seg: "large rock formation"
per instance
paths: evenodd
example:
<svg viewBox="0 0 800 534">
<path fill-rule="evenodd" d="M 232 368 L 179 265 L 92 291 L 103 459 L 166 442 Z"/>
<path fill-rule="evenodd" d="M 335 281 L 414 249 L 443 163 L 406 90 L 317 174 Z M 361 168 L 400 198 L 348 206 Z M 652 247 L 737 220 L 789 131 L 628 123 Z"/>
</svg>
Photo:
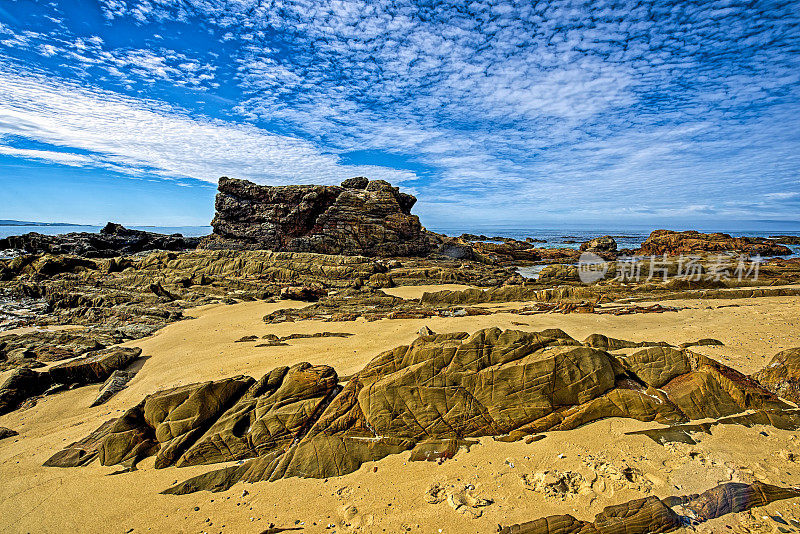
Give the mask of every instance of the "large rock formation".
<svg viewBox="0 0 800 534">
<path fill-rule="evenodd" d="M 216 214 L 212 222 L 214 233 L 202 244 L 208 248 L 263 249 L 278 251 L 311 252 L 330 254 L 377 256 L 419 256 L 428 254 L 435 246 L 435 237 L 422 227 L 417 216 L 409 213 L 417 199 L 382 180 L 369 181 L 360 177 L 347 180 L 339 186 L 305 185 L 279 186 L 260 186 L 248 181 L 222 177 L 219 181 L 219 192 L 216 199 Z"/>
<path fill-rule="evenodd" d="M 152 250 L 183 250 L 196 248 L 201 238 L 184 237 L 180 234 L 167 235 L 125 228 L 119 224 L 109 222 L 99 233 L 78 232 L 56 235 L 45 235 L 33 232 L 18 236 L 11 236 L 0 240 L 0 250 L 5 249 L 20 250 L 30 254 L 48 253 L 53 254 L 65 254 L 86 257 L 110 257 Z"/>
<path fill-rule="evenodd" d="M 667 230 L 654 230 L 642 244 L 637 254 L 644 255 L 674 255 L 698 253 L 711 253 L 736 252 L 749 255 L 772 256 L 790 255 L 792 251 L 787 247 L 769 239 L 750 237 L 736 237 L 723 233 L 714 233 L 706 234 L 695 231 L 687 231 L 679 232 Z"/>
<path fill-rule="evenodd" d="M 548 430 L 568 430 L 606 417 L 624 417 L 670 424 L 701 418 L 718 417 L 746 411 L 781 412 L 791 408 L 747 377 L 706 357 L 665 345 L 644 346 L 626 355 L 616 355 L 571 338 L 560 330 L 529 332 L 491 328 L 471 334 L 461 333 L 423 335 L 410 345 L 383 352 L 342 386 L 333 368 L 306 363 L 275 369 L 258 381 L 245 376 L 185 386 L 153 394 L 104 429 L 105 436 L 84 440 L 59 453 L 49 464 L 72 465 L 64 459 L 98 456 L 104 465 L 131 464 L 148 455 L 157 454 L 156 467 L 197 465 L 248 459 L 243 463 L 201 475 L 167 490 L 176 494 L 205 489 L 224 490 L 239 480 L 254 482 L 295 476 L 321 478 L 348 474 L 364 463 L 421 446 L 418 456 L 429 456 L 431 449 L 452 450 L 453 441 L 489 435 L 506 442 Z"/>
</svg>

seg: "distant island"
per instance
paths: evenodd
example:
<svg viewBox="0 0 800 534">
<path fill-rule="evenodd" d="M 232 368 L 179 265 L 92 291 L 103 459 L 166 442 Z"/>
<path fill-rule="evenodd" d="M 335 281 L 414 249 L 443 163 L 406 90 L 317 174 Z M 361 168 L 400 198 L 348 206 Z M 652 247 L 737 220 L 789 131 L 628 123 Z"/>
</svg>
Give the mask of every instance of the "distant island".
<svg viewBox="0 0 800 534">
<path fill-rule="evenodd" d="M 0 226 L 41 226 L 45 227 L 60 226 L 90 226 L 92 225 L 77 224 L 73 223 L 55 222 L 36 222 L 30 221 L 8 220 L 0 220 Z"/>
</svg>

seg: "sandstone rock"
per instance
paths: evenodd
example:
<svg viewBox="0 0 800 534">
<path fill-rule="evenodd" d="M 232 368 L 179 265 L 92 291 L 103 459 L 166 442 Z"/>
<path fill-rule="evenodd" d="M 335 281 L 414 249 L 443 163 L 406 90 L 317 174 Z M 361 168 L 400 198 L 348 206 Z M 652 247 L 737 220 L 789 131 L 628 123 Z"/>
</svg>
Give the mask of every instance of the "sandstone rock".
<svg viewBox="0 0 800 534">
<path fill-rule="evenodd" d="M 705 356 L 689 353 L 692 371 L 674 378 L 660 388 L 690 419 L 719 418 L 752 409 L 763 410 L 783 410 L 790 407 L 753 380 L 740 373 Z"/>
<path fill-rule="evenodd" d="M 684 505 L 686 509 L 692 511 L 696 521 L 702 522 L 729 514 L 745 511 L 755 507 L 764 506 L 774 501 L 793 498 L 800 496 L 800 490 L 792 488 L 782 488 L 757 481 L 752 484 L 737 483 L 733 482 L 722 484 L 701 494 Z"/>
<path fill-rule="evenodd" d="M 616 257 L 617 249 L 617 244 L 612 236 L 604 236 L 592 239 L 581 244 L 579 250 L 582 252 L 590 252 L 598 255 L 602 257 L 606 257 L 611 258 Z"/>
<path fill-rule="evenodd" d="M 344 180 L 341 184 L 342 188 L 359 189 L 366 189 L 369 184 L 368 178 L 364 177 L 355 177 Z"/>
<path fill-rule="evenodd" d="M 71 444 L 48 459 L 43 465 L 47 467 L 74 467 L 86 465 L 94 460 L 99 455 L 99 448 L 102 441 L 109 433 L 118 420 L 115 418 L 107 421 L 86 437 L 79 441 Z"/>
<path fill-rule="evenodd" d="M 689 231 L 679 232 L 667 230 L 654 230 L 642 244 L 637 253 L 641 255 L 676 255 L 703 252 L 717 253 L 722 252 L 737 252 L 750 255 L 770 256 L 787 255 L 792 254 L 791 249 L 768 239 L 748 237 L 733 237 L 728 234 L 720 233 L 703 234 L 696 231 Z"/>
<path fill-rule="evenodd" d="M 598 534 L 598 531 L 592 523 L 578 520 L 574 517 L 570 515 L 555 515 L 520 524 L 516 524 L 500 529 L 499 534 Z"/>
<path fill-rule="evenodd" d="M 338 380 L 335 370 L 326 366 L 312 366 L 306 362 L 294 366 L 277 368 L 252 385 L 242 398 L 216 421 L 199 440 L 185 452 L 178 462 L 178 466 L 216 463 L 254 457 L 291 444 L 306 426 L 310 419 L 322 406 L 337 386 Z"/>
<path fill-rule="evenodd" d="M 630 534 L 639 533 L 643 534 L 652 533 L 670 532 L 676 530 L 682 526 L 681 518 L 654 495 L 646 498 L 633 500 L 622 504 L 607 507 L 595 517 L 594 525 L 601 534 Z"/>
<path fill-rule="evenodd" d="M 585 339 L 584 338 L 583 344 L 596 348 L 612 351 L 622 349 L 655 346 L 669 346 L 665 343 L 653 342 L 635 342 L 613 338 L 600 334 L 592 334 Z"/>
<path fill-rule="evenodd" d="M 777 353 L 765 368 L 753 375 L 754 379 L 771 392 L 800 405 L 800 348 L 791 348 Z"/>
<path fill-rule="evenodd" d="M 454 241 L 444 241 L 436 250 L 436 255 L 444 256 L 445 257 L 460 260 L 475 260 L 476 256 L 475 252 L 470 244 L 461 243 Z"/>
<path fill-rule="evenodd" d="M 112 347 L 93 352 L 84 357 L 53 366 L 47 372 L 52 383 L 84 385 L 97 382 L 102 382 L 109 378 L 114 371 L 126 367 L 141 355 L 141 349 L 135 348 Z"/>
<path fill-rule="evenodd" d="M 280 295 L 283 299 L 306 301 L 316 301 L 328 294 L 327 291 L 321 284 L 311 284 L 303 286 L 291 286 L 283 288 Z"/>
<path fill-rule="evenodd" d="M 180 457 L 220 415 L 234 404 L 242 393 L 255 382 L 251 377 L 236 377 L 213 382 L 208 382 L 178 387 L 148 396 L 144 401 L 124 414 L 111 428 L 99 446 L 101 464 L 106 465 L 133 463 L 157 450 L 155 468 L 162 468 L 174 464 Z"/>
<path fill-rule="evenodd" d="M 470 335 L 462 332 L 421 336 L 412 343 L 381 353 L 341 387 L 332 368 L 307 364 L 277 368 L 258 381 L 244 377 L 184 386 L 153 394 L 118 420 L 98 447 L 101 463 L 130 465 L 157 450 L 156 467 L 193 465 L 246 459 L 244 463 L 204 474 L 170 488 L 166 493 L 185 493 L 202 489 L 223 490 L 240 480 L 252 482 L 296 476 L 324 478 L 351 473 L 364 463 L 411 449 L 413 458 L 449 457 L 471 438 L 490 436 L 502 441 L 512 441 L 549 430 L 566 431 L 606 417 L 626 417 L 672 425 L 690 420 L 755 410 L 767 415 L 746 417 L 785 426 L 795 425 L 788 406 L 749 378 L 704 356 L 658 345 L 617 358 L 606 351 L 582 344 L 557 329 L 529 332 L 491 328 Z M 623 510 L 638 525 L 659 524 L 658 503 L 647 501 Z M 608 512 L 608 525 L 620 517 L 614 510 Z"/>
<path fill-rule="evenodd" d="M 759 482 L 750 485 L 730 482 L 718 486 L 699 495 L 666 498 L 662 500 L 654 496 L 638 499 L 607 507 L 595 517 L 594 523 L 580 521 L 569 515 L 550 516 L 536 520 L 499 529 L 500 534 L 654 534 L 672 532 L 684 526 L 683 518 L 672 510 L 671 506 L 681 506 L 691 515 L 694 522 L 703 522 L 732 513 L 741 512 L 779 500 L 800 496 L 800 490 L 773 486 Z"/>
<path fill-rule="evenodd" d="M 140 348 L 125 348 L 115 347 L 92 352 L 84 357 L 51 367 L 46 371 L 38 372 L 22 368 L 15 370 L 0 387 L 0 414 L 4 414 L 17 408 L 26 399 L 52 391 L 52 387 L 80 386 L 92 383 L 105 381 L 115 370 L 125 368 L 142 353 Z"/>
<path fill-rule="evenodd" d="M 117 393 L 125 388 L 130 380 L 135 376 L 134 372 L 115 370 L 103 384 L 101 387 L 97 397 L 90 406 L 97 406 L 106 402 Z"/>
<path fill-rule="evenodd" d="M 425 326 L 424 326 L 419 329 L 417 333 L 421 336 L 428 336 L 435 335 L 435 331 L 434 333 L 429 327 Z"/>
<path fill-rule="evenodd" d="M 212 248 L 259 249 L 336 254 L 376 256 L 423 256 L 435 248 L 435 241 L 421 226 L 418 218 L 409 212 L 417 199 L 380 180 L 368 182 L 364 188 L 363 178 L 348 180 L 341 186 L 304 185 L 271 187 L 257 185 L 247 181 L 223 177 L 219 181 L 219 191 L 216 202 L 216 214 L 212 223 L 214 234 L 204 241 L 204 246 Z"/>
<path fill-rule="evenodd" d="M 691 369 L 689 361 L 684 352 L 668 347 L 651 347 L 620 358 L 626 368 L 632 372 L 640 379 L 652 387 L 659 388 L 677 376 L 687 374 Z"/>
<path fill-rule="evenodd" d="M 688 348 L 694 346 L 725 346 L 722 342 L 718 340 L 710 338 L 705 338 L 692 342 L 688 342 L 680 344 L 680 348 Z"/>
<path fill-rule="evenodd" d="M 49 379 L 49 375 L 24 368 L 20 368 L 12 372 L 4 382 L 0 386 L 0 415 L 7 413 L 16 409 L 25 400 L 30 397 L 41 394 L 53 384 Z"/>
</svg>

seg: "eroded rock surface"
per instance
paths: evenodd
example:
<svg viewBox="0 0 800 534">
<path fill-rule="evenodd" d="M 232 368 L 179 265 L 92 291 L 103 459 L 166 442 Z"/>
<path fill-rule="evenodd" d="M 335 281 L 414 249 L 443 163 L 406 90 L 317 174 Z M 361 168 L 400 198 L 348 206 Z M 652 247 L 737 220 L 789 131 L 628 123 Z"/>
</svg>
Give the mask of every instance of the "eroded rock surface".
<svg viewBox="0 0 800 534">
<path fill-rule="evenodd" d="M 800 404 L 800 348 L 790 348 L 775 355 L 765 368 L 753 375 L 756 380 L 766 388 L 777 395 L 787 399 L 797 404 Z"/>
<path fill-rule="evenodd" d="M 117 370 L 125 368 L 141 355 L 141 349 L 135 348 L 113 347 L 97 351 L 89 352 L 85 356 L 60 364 L 51 367 L 45 371 L 38 372 L 27 368 L 20 368 L 15 370 L 0 387 L 0 414 L 4 414 L 17 408 L 26 399 L 40 395 L 52 388 L 81 386 L 106 380 Z"/>
<path fill-rule="evenodd" d="M 791 249 L 772 240 L 764 238 L 746 237 L 733 237 L 729 234 L 719 233 L 706 234 L 695 231 L 687 231 L 679 232 L 668 230 L 654 230 L 642 244 L 637 253 L 644 255 L 676 255 L 703 252 L 737 252 L 750 255 L 770 256 L 791 255 Z"/>
<path fill-rule="evenodd" d="M 377 256 L 420 256 L 428 254 L 436 245 L 435 238 L 421 227 L 418 217 L 409 213 L 417 199 L 382 180 L 368 181 L 362 178 L 346 181 L 340 186 L 303 185 L 283 186 L 260 186 L 248 181 L 224 177 L 219 180 L 219 191 L 216 201 L 216 214 L 212 222 L 214 234 L 204 241 L 204 246 L 211 248 L 257 249 L 335 254 Z"/>
<path fill-rule="evenodd" d="M 201 489 L 222 490 L 241 480 L 252 482 L 297 476 L 323 478 L 348 474 L 365 462 L 415 448 L 418 458 L 453 455 L 470 437 L 493 436 L 502 441 L 513 441 L 548 430 L 568 430 L 606 417 L 622 417 L 672 424 L 754 410 L 779 414 L 790 411 L 790 407 L 749 378 L 706 357 L 663 344 L 653 344 L 620 356 L 578 341 L 558 329 L 529 332 L 491 328 L 474 333 L 424 334 L 411 344 L 381 353 L 342 386 L 331 367 L 302 364 L 274 369 L 257 382 L 246 376 L 185 386 L 153 394 L 121 417 L 109 430 L 97 448 L 101 463 L 131 465 L 146 455 L 157 454 L 156 467 L 192 465 L 247 460 L 241 464 L 206 473 L 169 489 L 168 493 L 185 493 Z"/>
<path fill-rule="evenodd" d="M 653 496 L 633 500 L 617 505 L 609 506 L 595 516 L 594 522 L 581 521 L 570 515 L 556 515 L 502 528 L 499 532 L 503 534 L 651 534 L 672 532 L 691 523 L 700 523 L 731 513 L 744 511 L 776 501 L 800 496 L 800 491 L 757 482 L 748 484 L 730 482 L 715 487 L 699 495 L 672 497 L 663 500 Z M 681 513 L 676 512 L 672 507 L 676 507 Z"/>
</svg>

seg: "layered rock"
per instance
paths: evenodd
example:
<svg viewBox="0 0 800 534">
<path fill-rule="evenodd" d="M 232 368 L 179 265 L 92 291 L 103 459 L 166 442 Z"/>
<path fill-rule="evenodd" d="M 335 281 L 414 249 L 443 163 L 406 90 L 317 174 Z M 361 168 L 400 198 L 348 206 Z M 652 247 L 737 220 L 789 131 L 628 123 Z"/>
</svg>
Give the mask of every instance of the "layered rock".
<svg viewBox="0 0 800 534">
<path fill-rule="evenodd" d="M 800 404 L 800 348 L 791 348 L 780 352 L 774 356 L 764 369 L 754 374 L 753 378 L 770 391 L 779 396 L 787 399 L 797 404 Z"/>
<path fill-rule="evenodd" d="M 351 473 L 363 463 L 414 448 L 416 459 L 458 449 L 466 439 L 494 435 L 500 441 L 511 441 L 548 430 L 568 430 L 605 417 L 626 417 L 669 424 L 751 410 L 779 413 L 791 408 L 752 380 L 712 360 L 685 350 L 658 344 L 618 356 L 573 339 L 560 330 L 529 332 L 492 328 L 476 332 L 422 335 L 413 343 L 380 354 L 343 386 L 331 367 L 302 364 L 274 369 L 257 382 L 247 376 L 185 386 L 152 394 L 105 430 L 105 438 L 89 440 L 78 457 L 98 456 L 104 465 L 130 465 L 147 455 L 156 454 L 156 467 L 192 465 L 247 459 L 243 464 L 207 473 L 171 488 L 169 493 L 182 493 L 204 489 L 225 489 L 241 479 L 250 482 L 296 476 L 322 478 Z"/>
<path fill-rule="evenodd" d="M 65 254 L 84 257 L 111 257 L 153 250 L 183 250 L 196 248 L 201 238 L 192 238 L 177 234 L 168 235 L 125 228 L 121 225 L 109 222 L 99 233 L 77 232 L 58 235 L 45 235 L 33 232 L 27 234 L 0 239 L 0 249 L 15 249 L 30 254 Z"/>
<path fill-rule="evenodd" d="M 40 395 L 54 388 L 74 387 L 105 381 L 118 369 L 124 369 L 140 356 L 142 349 L 136 348 L 113 347 L 90 352 L 83 357 L 50 367 L 45 371 L 40 372 L 25 368 L 16 369 L 0 387 L 0 415 L 16 409 L 26 399 Z"/>
<path fill-rule="evenodd" d="M 651 534 L 672 532 L 688 524 L 700 523 L 732 513 L 741 512 L 776 501 L 800 496 L 800 490 L 783 488 L 759 482 L 748 484 L 729 482 L 715 487 L 699 495 L 671 497 L 662 500 L 654 496 L 634 500 L 604 508 L 595 518 L 594 522 L 581 521 L 570 515 L 555 515 L 520 524 L 512 525 L 498 530 L 502 534 Z M 672 507 L 677 507 L 683 513 L 677 514 Z"/>
<path fill-rule="evenodd" d="M 678 255 L 682 254 L 735 252 L 749 255 L 774 256 L 788 255 L 792 253 L 789 248 L 770 239 L 750 237 L 734 237 L 724 233 L 714 233 L 706 234 L 695 231 L 685 231 L 681 232 L 666 230 L 654 230 L 642 244 L 637 253 L 641 255 Z"/>
<path fill-rule="evenodd" d="M 219 180 L 219 192 L 216 199 L 216 214 L 212 222 L 214 232 L 203 244 L 209 248 L 255 249 L 333 254 L 376 256 L 419 256 L 428 254 L 435 246 L 435 240 L 421 225 L 417 216 L 409 213 L 417 199 L 382 180 L 369 181 L 363 177 L 347 180 L 340 186 L 304 185 L 282 186 L 260 186 L 248 181 L 224 177 Z"/>
<path fill-rule="evenodd" d="M 579 249 L 582 252 L 590 252 L 605 258 L 614 258 L 617 254 L 617 244 L 615 240 L 612 236 L 602 236 L 582 243 Z"/>
</svg>

